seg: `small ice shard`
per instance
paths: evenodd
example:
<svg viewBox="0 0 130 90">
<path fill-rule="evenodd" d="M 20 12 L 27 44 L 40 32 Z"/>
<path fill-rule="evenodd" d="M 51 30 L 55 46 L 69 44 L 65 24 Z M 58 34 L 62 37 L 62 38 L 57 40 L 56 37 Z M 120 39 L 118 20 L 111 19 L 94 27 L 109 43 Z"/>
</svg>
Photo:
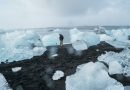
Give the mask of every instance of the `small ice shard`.
<svg viewBox="0 0 130 90">
<path fill-rule="evenodd" d="M 50 57 L 57 57 L 58 55 L 59 54 L 54 54 Z"/>
<path fill-rule="evenodd" d="M 96 49 L 97 53 L 99 50 L 100 49 Z"/>
<path fill-rule="evenodd" d="M 14 67 L 16 68 L 12 68 L 12 70 L 13 72 L 17 72 L 21 70 L 23 68 L 21 67 Z"/>
<path fill-rule="evenodd" d="M 62 78 L 63 76 L 64 78 L 64 72 L 59 70 L 57 70 L 54 74 L 52 78 L 54 80 L 58 80 Z"/>
</svg>

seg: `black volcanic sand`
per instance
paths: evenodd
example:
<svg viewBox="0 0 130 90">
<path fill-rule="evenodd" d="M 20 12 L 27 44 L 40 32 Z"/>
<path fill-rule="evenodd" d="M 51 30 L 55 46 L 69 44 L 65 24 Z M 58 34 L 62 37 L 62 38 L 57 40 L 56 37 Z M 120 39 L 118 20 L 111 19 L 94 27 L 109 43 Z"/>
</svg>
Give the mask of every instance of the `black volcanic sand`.
<svg viewBox="0 0 130 90">
<path fill-rule="evenodd" d="M 2 73 L 5 77 L 11 88 L 13 88 L 13 90 L 65 90 L 65 84 L 66 76 L 74 74 L 78 65 L 79 65 L 90 62 L 90 61 L 95 62 L 97 61 L 97 57 L 106 52 L 107 51 L 121 52 L 124 49 L 118 48 L 116 48 L 104 42 L 101 42 L 101 43 L 95 46 L 92 46 L 88 48 L 88 49 L 81 52 L 77 52 L 73 49 L 71 44 L 65 45 L 61 48 L 60 46 L 51 46 L 47 47 L 47 51 L 41 56 L 36 56 L 31 59 L 25 60 L 9 63 L 1 63 L 0 66 L 0 73 Z M 125 85 L 130 85 L 130 81 L 128 77 L 124 77 L 123 75 L 112 75 L 111 77 L 116 79 Z M 65 73 L 65 77 L 61 78 L 60 80 L 54 81 L 53 82 L 52 77 L 54 73 L 57 70 L 61 70 Z M 22 70 L 19 71 L 14 73 L 11 69 L 15 67 L 22 67 Z M 50 56 L 54 50 L 58 50 L 57 51 L 58 56 L 53 58 L 51 57 Z M 104 64 L 107 66 L 105 63 Z M 51 50 L 51 54 L 50 52 Z"/>
</svg>

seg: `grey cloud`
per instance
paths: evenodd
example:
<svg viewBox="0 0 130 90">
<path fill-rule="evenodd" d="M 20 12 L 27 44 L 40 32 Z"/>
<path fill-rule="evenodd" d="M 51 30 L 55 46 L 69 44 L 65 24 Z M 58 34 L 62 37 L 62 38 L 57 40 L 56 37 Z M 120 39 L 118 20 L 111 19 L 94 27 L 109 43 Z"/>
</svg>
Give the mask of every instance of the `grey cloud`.
<svg viewBox="0 0 130 90">
<path fill-rule="evenodd" d="M 109 2 L 108 4 L 108 0 L 99 0 L 101 1 L 97 0 L 50 0 L 50 3 L 49 4 L 52 8 L 54 10 L 58 13 L 64 15 L 76 15 L 85 14 L 89 11 L 91 10 L 92 11 L 98 11 L 108 6 Z"/>
<path fill-rule="evenodd" d="M 0 28 L 5 27 L 16 27 L 20 28 L 20 27 L 24 28 L 27 27 L 31 27 L 58 26 L 78 25 L 105 25 L 103 24 L 112 25 L 128 25 L 130 22 L 129 15 L 130 17 L 130 0 L 0 0 L 0 20 L 1 20 L 0 24 Z"/>
<path fill-rule="evenodd" d="M 97 0 L 27 0 L 29 1 L 36 5 L 44 8 L 45 10 L 45 8 L 50 10 L 51 12 L 62 15 L 76 15 L 85 14 L 89 11 L 96 11 L 96 12 L 101 10 L 109 6 L 110 3 L 108 2 L 111 0 L 99 0 L 101 1 Z M 25 0 L 23 1 L 27 2 Z"/>
</svg>

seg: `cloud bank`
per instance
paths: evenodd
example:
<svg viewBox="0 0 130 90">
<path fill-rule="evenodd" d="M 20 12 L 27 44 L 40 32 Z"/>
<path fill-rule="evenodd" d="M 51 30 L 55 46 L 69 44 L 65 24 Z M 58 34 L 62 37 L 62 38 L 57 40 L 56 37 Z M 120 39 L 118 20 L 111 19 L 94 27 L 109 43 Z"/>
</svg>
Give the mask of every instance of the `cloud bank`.
<svg viewBox="0 0 130 90">
<path fill-rule="evenodd" d="M 130 13 L 130 1 L 128 0 L 99 0 L 101 1 L 97 0 L 0 0 L 0 28 L 33 28 L 42 27 L 61 26 L 67 26 L 86 25 L 129 25 L 130 23 L 130 17 L 129 19 Z"/>
</svg>

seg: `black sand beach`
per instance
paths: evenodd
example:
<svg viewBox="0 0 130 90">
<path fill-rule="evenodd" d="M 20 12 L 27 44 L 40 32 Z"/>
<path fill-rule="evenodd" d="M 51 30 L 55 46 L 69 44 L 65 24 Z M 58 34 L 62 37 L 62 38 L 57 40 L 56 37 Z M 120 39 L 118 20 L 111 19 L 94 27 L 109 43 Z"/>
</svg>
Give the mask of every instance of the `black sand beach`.
<svg viewBox="0 0 130 90">
<path fill-rule="evenodd" d="M 39 56 L 36 56 L 32 58 L 27 60 L 17 61 L 17 62 L 15 61 L 11 63 L 1 63 L 0 66 L 0 73 L 2 73 L 5 77 L 11 88 L 13 88 L 13 90 L 65 90 L 65 84 L 66 76 L 74 74 L 76 70 L 77 66 L 88 62 L 95 62 L 97 61 L 97 57 L 106 52 L 107 51 L 121 52 L 124 49 L 120 48 L 116 48 L 110 45 L 105 42 L 101 42 L 101 43 L 95 46 L 92 46 L 88 48 L 88 49 L 81 52 L 77 52 L 73 49 L 71 44 L 64 45 L 63 49 L 59 46 L 49 46 L 48 45 L 47 50 L 43 55 Z M 126 77 L 122 75 L 113 75 L 110 77 L 112 77 L 119 81 L 124 85 L 130 85 L 130 81 L 129 77 Z M 59 80 L 55 81 L 52 80 L 52 77 L 54 73 L 56 70 L 60 70 L 64 72 L 65 74 L 65 76 Z M 57 51 L 58 56 L 51 58 L 49 56 L 52 48 L 55 48 Z M 21 67 L 23 68 L 19 71 L 14 73 L 11 69 L 15 67 Z M 117 77 L 119 76 L 123 78 L 121 78 Z M 108 65 L 104 63 L 106 66 Z"/>
</svg>

